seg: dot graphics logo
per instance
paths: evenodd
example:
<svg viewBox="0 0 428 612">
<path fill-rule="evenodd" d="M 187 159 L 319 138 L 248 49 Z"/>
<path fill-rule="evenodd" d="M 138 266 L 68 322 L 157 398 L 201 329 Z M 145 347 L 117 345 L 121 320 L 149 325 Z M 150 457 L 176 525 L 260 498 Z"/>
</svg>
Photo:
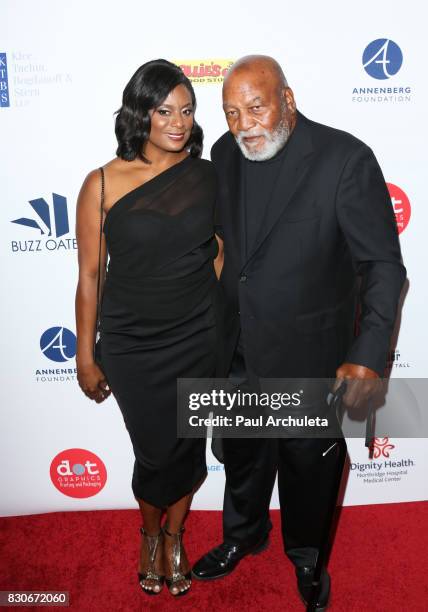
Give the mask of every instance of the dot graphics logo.
<svg viewBox="0 0 428 612">
<path fill-rule="evenodd" d="M 50 467 L 50 474 L 51 480 L 56 489 L 66 496 L 76 498 L 86 498 L 91 497 L 99 493 L 105 485 L 107 480 L 107 471 L 103 462 L 97 455 L 86 449 L 74 448 L 61 451 L 52 461 Z"/>
<path fill-rule="evenodd" d="M 398 233 L 401 234 L 406 228 L 409 222 L 411 214 L 411 207 L 409 199 L 403 190 L 399 187 L 391 183 L 387 183 L 388 190 L 391 198 L 391 202 L 395 215 Z"/>
<path fill-rule="evenodd" d="M 40 336 L 40 347 L 41 351 L 46 358 L 58 364 L 64 363 L 74 358 L 76 354 L 76 337 L 74 333 L 65 327 L 56 326 L 48 329 Z M 42 367 L 35 370 L 36 382 L 67 382 L 76 380 L 76 368 L 74 362 L 72 367 Z"/>
<path fill-rule="evenodd" d="M 362 60 L 364 69 L 372 78 L 383 80 L 388 79 L 397 74 L 401 67 L 403 60 L 403 55 L 399 46 L 394 41 L 387 39 L 378 39 L 371 42 L 364 50 Z"/>
<path fill-rule="evenodd" d="M 51 207 L 44 198 L 37 198 L 29 201 L 30 206 L 37 215 L 37 219 L 31 218 L 23 217 L 10 221 L 13 223 L 34 230 L 38 230 L 43 238 L 31 240 L 13 240 L 11 243 L 11 249 L 13 253 L 28 252 L 35 252 L 65 250 L 73 250 L 77 249 L 77 243 L 76 238 L 64 238 L 69 232 L 69 220 L 67 202 L 66 197 L 52 192 L 52 203 Z"/>
</svg>

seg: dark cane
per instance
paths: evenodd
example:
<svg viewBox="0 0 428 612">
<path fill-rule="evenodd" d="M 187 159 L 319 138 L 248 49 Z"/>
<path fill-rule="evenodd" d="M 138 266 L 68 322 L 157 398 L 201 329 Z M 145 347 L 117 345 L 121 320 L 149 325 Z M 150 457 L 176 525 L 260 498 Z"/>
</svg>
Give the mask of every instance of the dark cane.
<svg viewBox="0 0 428 612">
<path fill-rule="evenodd" d="M 315 611 L 320 592 L 322 570 L 326 564 L 329 548 L 330 535 L 333 523 L 342 476 L 346 458 L 346 444 L 344 439 L 338 439 L 338 454 L 337 470 L 331 490 L 331 495 L 326 515 L 325 523 L 313 576 L 311 595 L 307 605 L 306 611 L 311 612 Z M 328 394 L 327 402 L 331 409 L 332 414 L 337 416 L 342 400 L 343 396 L 346 391 L 346 383 L 344 380 L 339 388 L 333 393 Z"/>
<path fill-rule="evenodd" d="M 372 459 L 373 457 L 373 453 L 374 447 L 373 443 L 375 432 L 375 413 L 374 406 L 373 402 L 370 402 L 368 409 L 366 425 L 365 445 L 369 450 L 369 458 Z"/>
</svg>

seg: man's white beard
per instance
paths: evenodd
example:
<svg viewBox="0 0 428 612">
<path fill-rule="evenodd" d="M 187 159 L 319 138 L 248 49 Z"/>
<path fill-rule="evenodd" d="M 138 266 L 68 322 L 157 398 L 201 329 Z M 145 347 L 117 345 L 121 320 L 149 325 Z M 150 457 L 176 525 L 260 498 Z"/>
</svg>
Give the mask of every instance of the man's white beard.
<svg viewBox="0 0 428 612">
<path fill-rule="evenodd" d="M 283 147 L 286 143 L 290 135 L 290 131 L 287 125 L 281 121 L 277 127 L 271 132 L 265 129 L 257 128 L 253 130 L 241 131 L 238 134 L 235 139 L 243 155 L 248 159 L 252 161 L 265 161 L 270 159 L 276 155 Z M 256 150 L 252 150 L 245 145 L 244 137 L 250 137 L 253 136 L 264 136 L 264 144 L 262 148 Z"/>
</svg>

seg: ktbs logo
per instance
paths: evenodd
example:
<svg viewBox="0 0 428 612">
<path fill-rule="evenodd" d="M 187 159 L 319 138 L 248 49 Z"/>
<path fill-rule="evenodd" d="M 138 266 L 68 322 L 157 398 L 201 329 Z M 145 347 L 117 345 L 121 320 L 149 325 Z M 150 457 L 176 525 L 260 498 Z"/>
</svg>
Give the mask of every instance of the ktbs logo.
<svg viewBox="0 0 428 612">
<path fill-rule="evenodd" d="M 102 460 L 95 454 L 88 450 L 79 448 L 74 448 L 61 451 L 52 461 L 50 467 L 50 475 L 53 485 L 63 494 L 69 497 L 78 498 L 84 498 L 91 497 L 99 493 L 105 485 L 107 480 L 107 470 Z"/>
<path fill-rule="evenodd" d="M 393 40 L 381 38 L 373 41 L 364 49 L 362 60 L 364 69 L 373 78 L 381 80 L 386 80 L 398 73 L 402 65 L 403 59 L 403 55 L 399 46 Z"/>
<path fill-rule="evenodd" d="M 36 218 L 24 217 L 12 220 L 12 223 L 37 231 L 43 238 L 39 238 L 24 240 L 15 240 L 11 242 L 11 248 L 12 252 L 35 252 L 63 250 L 72 250 L 77 248 L 76 238 L 64 238 L 69 232 L 69 221 L 67 201 L 66 197 L 53 192 L 51 205 L 43 198 L 37 198 L 29 201 L 30 206 L 36 214 Z"/>
<path fill-rule="evenodd" d="M 43 354 L 52 361 L 59 362 L 64 362 L 73 358 L 76 353 L 76 336 L 69 329 L 62 327 L 52 327 L 45 331 L 40 338 L 40 347 Z"/>
<path fill-rule="evenodd" d="M 0 51 L 0 107 L 9 107 L 10 105 L 8 76 L 7 57 L 6 53 Z"/>
<path fill-rule="evenodd" d="M 401 234 L 406 228 L 409 222 L 411 214 L 411 207 L 410 202 L 405 192 L 399 187 L 391 183 L 387 183 L 388 190 L 390 195 L 395 216 L 398 233 Z"/>
</svg>

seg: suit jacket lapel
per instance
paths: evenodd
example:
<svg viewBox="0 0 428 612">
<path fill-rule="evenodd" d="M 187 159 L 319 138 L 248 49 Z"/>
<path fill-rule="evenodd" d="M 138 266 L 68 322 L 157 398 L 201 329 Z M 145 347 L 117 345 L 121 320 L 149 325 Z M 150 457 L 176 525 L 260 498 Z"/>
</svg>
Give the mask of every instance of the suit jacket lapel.
<svg viewBox="0 0 428 612">
<path fill-rule="evenodd" d="M 228 244 L 228 248 L 232 248 L 235 252 L 236 259 L 242 266 L 243 258 L 243 251 L 245 243 L 243 234 L 244 230 L 241 212 L 241 195 L 242 183 L 241 154 L 231 134 L 231 145 L 224 157 L 223 162 L 226 167 L 226 180 L 222 188 L 227 189 L 226 200 L 228 204 L 225 210 L 229 211 L 231 232 L 234 238 L 232 244 Z"/>
<path fill-rule="evenodd" d="M 272 195 L 259 232 L 255 241 L 242 268 L 246 266 L 267 238 L 277 222 L 286 209 L 298 187 L 300 186 L 308 171 L 313 150 L 309 126 L 305 117 L 298 112 L 297 122 L 287 147 L 287 151 L 276 182 L 273 190 Z"/>
</svg>

